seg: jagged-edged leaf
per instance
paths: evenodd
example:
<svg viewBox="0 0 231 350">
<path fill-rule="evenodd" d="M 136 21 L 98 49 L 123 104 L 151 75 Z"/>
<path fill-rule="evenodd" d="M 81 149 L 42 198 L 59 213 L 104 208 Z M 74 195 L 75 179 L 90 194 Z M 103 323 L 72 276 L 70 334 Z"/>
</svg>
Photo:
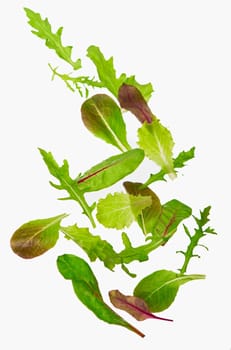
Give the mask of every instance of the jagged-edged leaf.
<svg viewBox="0 0 231 350">
<path fill-rule="evenodd" d="M 137 195 L 146 196 L 150 196 L 151 200 L 151 205 L 142 210 L 141 214 L 137 217 L 137 221 L 139 225 L 142 229 L 144 234 L 150 233 L 154 231 L 154 227 L 161 213 L 162 207 L 159 199 L 157 196 L 151 189 L 147 188 L 142 188 L 142 183 L 134 182 L 124 182 L 124 186 L 127 192 L 128 193 L 137 196 Z"/>
<path fill-rule="evenodd" d="M 122 84 L 125 83 L 132 85 L 138 88 L 142 94 L 145 99 L 147 100 L 151 97 L 153 90 L 152 84 L 150 83 L 145 84 L 141 84 L 137 82 L 134 76 L 127 77 L 125 73 L 123 73 L 117 78 L 116 73 L 114 66 L 113 57 L 110 57 L 107 61 L 105 58 L 99 47 L 93 45 L 88 48 L 87 52 L 87 56 L 89 57 L 96 67 L 98 75 L 100 80 L 107 89 L 117 98 L 119 89 Z"/>
<path fill-rule="evenodd" d="M 129 227 L 131 224 L 141 212 L 145 208 L 151 205 L 152 202 L 150 196 L 135 196 L 124 193 L 113 193 L 115 194 L 110 194 L 105 198 L 99 200 L 97 207 L 97 214 L 96 214 L 98 221 L 106 227 L 111 228 L 121 229 L 125 227 Z"/>
<path fill-rule="evenodd" d="M 120 325 L 137 334 L 142 337 L 145 335 L 131 325 L 111 309 L 104 301 L 101 294 L 97 280 L 93 272 L 90 267 L 83 259 L 71 254 L 65 254 L 58 257 L 57 264 L 59 271 L 65 279 L 71 280 L 76 295 L 83 304 L 90 310 L 100 319 L 110 324 Z"/>
<path fill-rule="evenodd" d="M 76 225 L 72 225 L 74 226 L 62 227 L 61 231 L 65 234 L 66 238 L 73 240 L 76 243 L 86 252 L 90 260 L 94 261 L 98 258 L 103 262 L 105 266 L 111 270 L 116 266 L 114 265 L 121 263 L 121 260 L 118 255 L 114 250 L 111 244 L 105 240 L 102 240 L 100 236 L 91 234 L 88 228 L 81 228 Z"/>
<path fill-rule="evenodd" d="M 138 143 L 140 148 L 144 150 L 146 156 L 157 164 L 168 174 L 172 177 L 174 177 L 173 154 L 173 150 L 174 142 L 172 136 L 170 132 L 167 128 L 162 125 L 158 119 L 154 119 L 151 123 L 144 123 L 138 130 L 138 136 L 139 140 Z"/>
<path fill-rule="evenodd" d="M 135 170 L 144 159 L 144 152 L 139 149 L 133 149 L 118 155 L 113 156 L 105 160 L 94 166 L 83 174 L 77 179 L 79 189 L 83 192 L 90 192 L 97 191 L 110 186 L 117 182 Z"/>
<path fill-rule="evenodd" d="M 168 308 L 173 302 L 177 294 L 179 287 L 184 284 L 190 281 L 200 279 L 204 279 L 206 276 L 197 274 L 189 275 L 184 275 L 176 273 L 172 271 L 164 270 L 159 270 L 147 276 L 140 281 L 134 290 L 134 296 L 141 298 L 146 302 L 151 312 L 159 312 L 164 310 Z"/>
<path fill-rule="evenodd" d="M 121 107 L 129 111 L 134 114 L 141 123 L 148 122 L 146 123 L 151 123 L 155 117 L 153 115 L 146 101 L 139 90 L 134 86 L 130 85 L 124 83 L 119 89 L 118 98 Z"/>
<path fill-rule="evenodd" d="M 126 138 L 126 127 L 122 115 L 121 111 L 119 107 L 113 99 L 109 96 L 105 94 L 96 94 L 90 98 L 85 101 L 82 105 L 81 110 L 82 119 L 84 124 L 90 132 L 91 132 L 97 137 L 102 139 L 106 142 L 118 148 L 119 150 L 124 151 L 130 149 L 129 145 Z"/>
<path fill-rule="evenodd" d="M 28 259 L 36 257 L 44 253 L 53 247 L 56 243 L 58 239 L 59 235 L 60 224 L 63 218 L 67 216 L 66 214 L 62 214 L 57 216 L 45 219 L 40 219 L 31 221 L 24 224 L 16 230 L 12 236 L 10 243 L 13 251 L 18 255 L 23 258 Z"/>
<path fill-rule="evenodd" d="M 62 32 L 64 28 L 60 27 L 55 34 L 54 32 L 53 34 L 51 26 L 47 18 L 44 20 L 42 19 L 40 14 L 35 12 L 28 8 L 24 8 L 24 9 L 29 20 L 28 23 L 36 30 L 32 30 L 32 33 L 41 38 L 45 40 L 46 46 L 51 49 L 55 50 L 56 54 L 61 58 L 71 65 L 74 70 L 81 69 L 81 61 L 79 58 L 75 61 L 72 60 L 72 46 L 64 46 L 62 42 Z"/>
<path fill-rule="evenodd" d="M 156 319 L 168 321 L 172 321 L 172 320 L 156 316 L 150 312 L 148 307 L 145 301 L 142 299 L 138 297 L 132 296 L 126 296 L 117 290 L 113 290 L 109 292 L 109 294 L 110 300 L 113 305 L 118 308 L 127 312 L 135 318 L 136 320 L 141 321 L 148 319 Z"/>
</svg>

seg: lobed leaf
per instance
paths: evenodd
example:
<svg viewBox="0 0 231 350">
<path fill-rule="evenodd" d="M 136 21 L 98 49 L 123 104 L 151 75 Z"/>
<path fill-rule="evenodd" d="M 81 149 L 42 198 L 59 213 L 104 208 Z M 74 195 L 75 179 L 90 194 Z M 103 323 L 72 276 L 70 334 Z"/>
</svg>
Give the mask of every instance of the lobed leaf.
<svg viewBox="0 0 231 350">
<path fill-rule="evenodd" d="M 67 216 L 66 214 L 62 214 L 57 216 L 45 219 L 40 219 L 31 221 L 24 224 L 15 231 L 11 238 L 10 244 L 12 249 L 14 253 L 25 259 L 30 259 L 41 255 L 53 247 L 56 243 L 58 239 L 59 235 L 60 224 L 63 218 Z"/>
<path fill-rule="evenodd" d="M 144 150 L 146 156 L 157 164 L 168 174 L 172 177 L 176 176 L 175 175 L 173 163 L 173 148 L 174 144 L 172 136 L 169 130 L 162 125 L 159 120 L 155 119 L 150 123 L 144 123 L 141 128 L 138 129 L 138 137 L 139 139 L 138 144 L 140 148 Z"/>
<path fill-rule="evenodd" d="M 159 270 L 147 276 L 140 281 L 134 290 L 134 296 L 141 298 L 146 302 L 151 312 L 159 312 L 164 310 L 168 308 L 174 301 L 180 286 L 190 281 L 198 279 L 204 279 L 206 276 L 197 274 L 191 275 L 186 275 L 178 274 L 172 271 L 166 270 Z"/>
<path fill-rule="evenodd" d="M 117 98 L 119 89 L 122 84 L 125 83 L 132 85 L 138 88 L 142 94 L 147 101 L 151 96 L 153 91 L 152 83 L 144 84 L 139 84 L 136 80 L 134 76 L 127 77 L 125 73 L 123 73 L 117 78 L 116 73 L 114 66 L 113 57 L 110 57 L 107 61 L 103 54 L 97 46 L 92 45 L 88 48 L 87 52 L 87 56 L 89 57 L 96 67 L 98 74 L 100 80 L 107 89 Z"/>
<path fill-rule="evenodd" d="M 35 29 L 31 32 L 42 39 L 44 39 L 47 47 L 54 50 L 59 57 L 64 60 L 72 66 L 74 70 L 81 69 L 81 61 L 79 58 L 75 61 L 72 60 L 72 46 L 64 46 L 62 42 L 62 32 L 64 28 L 60 27 L 55 34 L 54 32 L 53 34 L 51 26 L 47 18 L 44 20 L 42 19 L 40 14 L 35 12 L 28 8 L 24 8 L 24 9 L 29 20 L 28 23 Z"/>
<path fill-rule="evenodd" d="M 88 99 L 82 104 L 81 111 L 82 118 L 83 122 L 87 129 L 97 137 L 102 139 L 106 142 L 118 148 L 119 150 L 124 151 L 130 149 L 129 145 L 126 138 L 126 128 L 123 119 L 121 111 L 119 107 L 112 98 L 105 94 L 97 94 L 92 97 Z"/>
<path fill-rule="evenodd" d="M 97 205 L 97 214 L 96 214 L 98 221 L 106 227 L 111 228 L 121 229 L 125 227 L 129 227 L 131 224 L 141 212 L 145 208 L 151 205 L 151 198 L 148 196 L 135 196 L 123 193 L 115 193 L 113 194 L 109 194 L 105 199 L 100 199 Z"/>
<path fill-rule="evenodd" d="M 83 192 L 91 192 L 100 190 L 108 187 L 112 185 L 120 180 L 135 170 L 144 159 L 144 152 L 139 149 L 133 149 L 118 155 L 109 158 L 92 167 L 82 175 L 77 178 L 78 188 Z"/>
<path fill-rule="evenodd" d="M 102 297 L 98 284 L 97 280 L 90 267 L 84 260 L 76 256 L 69 254 L 65 254 L 58 257 L 57 262 L 58 269 L 65 279 L 71 279 L 73 287 L 76 295 L 83 304 L 90 310 L 100 319 L 110 324 L 120 325 L 137 334 L 142 337 L 145 335 L 131 325 L 116 313 L 105 303 Z"/>
</svg>

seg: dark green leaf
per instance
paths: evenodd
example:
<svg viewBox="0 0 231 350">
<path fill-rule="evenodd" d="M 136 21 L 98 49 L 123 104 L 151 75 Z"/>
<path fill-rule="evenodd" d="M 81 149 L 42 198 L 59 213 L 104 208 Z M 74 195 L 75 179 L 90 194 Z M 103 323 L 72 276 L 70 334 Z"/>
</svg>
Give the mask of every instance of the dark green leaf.
<svg viewBox="0 0 231 350">
<path fill-rule="evenodd" d="M 140 84 L 136 81 L 135 76 L 128 77 L 123 73 L 117 78 L 116 73 L 114 66 L 113 57 L 110 57 L 107 61 L 104 56 L 98 47 L 94 46 L 90 46 L 87 51 L 87 55 L 92 61 L 96 66 L 99 78 L 105 87 L 117 98 L 119 89 L 122 84 L 125 83 L 132 85 L 138 88 L 146 100 L 150 98 L 153 91 L 153 87 L 152 87 L 151 83 L 145 84 Z"/>
<path fill-rule="evenodd" d="M 72 46 L 63 46 L 62 41 L 62 32 L 64 28 L 60 27 L 55 34 L 54 32 L 53 34 L 51 26 L 47 18 L 44 20 L 42 19 L 40 14 L 35 12 L 28 8 L 24 9 L 29 20 L 28 23 L 35 29 L 31 32 L 40 38 L 45 40 L 47 47 L 54 50 L 59 57 L 64 60 L 71 65 L 74 70 L 81 69 L 81 61 L 82 60 L 78 59 L 74 62 L 71 57 L 72 53 Z"/>
<path fill-rule="evenodd" d="M 183 284 L 193 280 L 199 279 L 203 279 L 206 277 L 203 275 L 196 275 L 198 274 L 190 275 L 186 275 L 178 274 L 174 272 L 166 270 L 159 270 L 147 276 L 138 283 L 134 290 L 134 294 L 135 296 L 143 299 L 147 304 L 151 312 L 159 312 L 164 310 L 168 308 L 173 302 L 177 294 L 179 287 Z"/>
<path fill-rule="evenodd" d="M 131 325 L 117 314 L 104 302 L 101 294 L 99 288 L 97 280 L 88 264 L 82 259 L 76 256 L 68 254 L 66 254 L 58 257 L 57 264 L 59 270 L 63 277 L 72 281 L 73 287 L 76 295 L 83 304 L 90 310 L 100 319 L 108 323 L 122 326 L 134 332 L 143 338 L 144 336 L 142 333 Z"/>
<path fill-rule="evenodd" d="M 153 115 L 147 103 L 139 90 L 134 86 L 126 84 L 123 84 L 119 89 L 118 98 L 121 107 L 129 111 L 134 114 L 141 123 L 148 122 L 146 123 L 151 123 L 155 117 Z"/>
<path fill-rule="evenodd" d="M 41 255 L 53 247 L 56 243 L 58 239 L 59 235 L 60 224 L 61 220 L 67 216 L 65 213 L 61 215 L 45 219 L 40 219 L 31 221 L 26 223 L 17 229 L 14 233 L 11 239 L 11 247 L 14 252 L 21 257 L 27 259 L 33 258 Z"/>
<path fill-rule="evenodd" d="M 150 196 L 151 200 L 152 201 L 150 206 L 142 210 L 141 214 L 138 216 L 137 221 L 139 225 L 142 229 L 144 234 L 150 233 L 153 232 L 154 227 L 160 215 L 162 207 L 159 199 L 157 196 L 151 189 L 147 188 L 142 188 L 142 183 L 134 182 L 124 182 L 124 186 L 127 192 L 130 194 L 137 196 L 137 195 L 146 196 Z"/>
<path fill-rule="evenodd" d="M 123 153 L 109 158 L 94 166 L 83 174 L 77 180 L 78 184 L 78 188 L 83 192 L 90 192 L 97 191 L 110 186 L 117 182 L 135 170 L 144 159 L 144 152 L 139 149 L 134 149 Z"/>
<path fill-rule="evenodd" d="M 126 138 L 126 128 L 123 119 L 121 111 L 119 107 L 112 98 L 105 94 L 97 94 L 92 97 L 88 99 L 82 104 L 81 111 L 82 119 L 87 129 L 91 132 L 97 137 L 102 139 L 106 142 L 118 148 L 119 150 L 124 151 L 130 149 L 129 145 Z"/>
</svg>

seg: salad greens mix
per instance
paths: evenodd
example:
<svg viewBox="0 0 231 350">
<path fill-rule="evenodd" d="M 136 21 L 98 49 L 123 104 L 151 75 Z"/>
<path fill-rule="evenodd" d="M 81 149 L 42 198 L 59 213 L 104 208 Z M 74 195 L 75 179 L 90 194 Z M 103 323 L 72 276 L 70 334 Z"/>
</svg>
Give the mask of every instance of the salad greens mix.
<svg viewBox="0 0 231 350">
<path fill-rule="evenodd" d="M 52 178 L 51 186 L 66 193 L 65 197 L 60 199 L 76 201 L 89 222 L 89 227 L 79 227 L 77 222 L 70 226 L 62 226 L 63 219 L 67 217 L 65 213 L 52 217 L 34 220 L 24 224 L 15 231 L 11 239 L 12 250 L 21 257 L 27 259 L 37 257 L 55 246 L 61 232 L 67 240 L 71 240 L 83 250 L 90 261 L 100 260 L 106 268 L 113 271 L 118 264 L 131 278 L 136 277 L 135 273 L 129 271 L 128 265 L 133 261 L 146 262 L 154 250 L 165 245 L 177 231 L 182 222 L 191 217 L 195 222 L 194 233 L 183 222 L 183 229 L 189 240 L 188 248 L 179 251 L 184 257 L 182 266 L 176 271 L 162 269 L 152 272 L 139 281 L 130 296 L 125 295 L 118 290 L 109 290 L 109 299 L 115 308 L 124 310 L 139 321 L 150 318 L 168 321 L 173 321 L 153 314 L 167 309 L 173 302 L 181 285 L 194 280 L 206 278 L 204 274 L 187 274 L 187 268 L 192 258 L 198 256 L 195 250 L 201 243 L 201 239 L 216 232 L 209 225 L 210 206 L 201 210 L 198 217 L 194 216 L 189 206 L 174 198 L 164 204 L 150 186 L 153 182 L 173 180 L 187 162 L 194 158 L 195 146 L 174 156 L 174 141 L 171 133 L 152 112 L 148 104 L 153 91 L 152 83 L 140 84 L 134 75 L 128 76 L 124 73 L 118 75 L 115 69 L 113 58 L 106 59 L 98 46 L 90 46 L 87 50 L 87 56 L 95 66 L 97 78 L 81 74 L 82 58 L 72 59 L 72 46 L 64 46 L 62 39 L 62 26 L 54 33 L 47 18 L 43 19 L 40 14 L 25 7 L 28 22 L 33 29 L 32 33 L 44 40 L 47 47 L 52 50 L 72 68 L 72 74 L 65 73 L 49 64 L 53 77 L 61 79 L 71 91 L 78 92 L 84 100 L 80 110 L 82 121 L 87 129 L 96 137 L 116 148 L 118 152 L 74 177 L 70 176 L 68 160 L 64 159 L 62 164 L 58 164 L 50 151 L 38 149 Z M 104 301 L 96 278 L 90 266 L 83 258 L 70 254 L 65 254 L 57 258 L 57 266 L 60 273 L 65 279 L 71 280 L 74 291 L 79 300 L 100 319 L 111 324 L 120 325 L 143 337 L 142 333 L 119 315 Z M 146 157 L 160 167 L 158 173 L 148 174 L 144 183 L 127 181 L 127 177 L 139 167 Z M 111 243 L 92 233 L 99 225 L 121 232 L 122 251 L 116 251 Z M 137 147 L 132 149 L 127 136 L 127 127 L 123 115 L 127 111 L 136 117 L 140 123 L 137 133 Z M 120 192 L 111 193 L 110 188 L 107 195 L 90 205 L 86 199 L 86 194 L 108 188 L 122 180 L 123 187 Z M 126 230 L 135 221 L 143 237 L 143 243 L 137 247 L 133 245 Z M 103 88 L 103 92 L 93 93 L 97 89 Z"/>
</svg>

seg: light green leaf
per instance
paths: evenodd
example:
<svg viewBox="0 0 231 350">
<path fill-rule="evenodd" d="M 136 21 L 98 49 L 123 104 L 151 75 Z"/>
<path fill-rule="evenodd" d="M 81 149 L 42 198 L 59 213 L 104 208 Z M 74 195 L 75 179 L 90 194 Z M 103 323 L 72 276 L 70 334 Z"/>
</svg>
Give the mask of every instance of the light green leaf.
<svg viewBox="0 0 231 350">
<path fill-rule="evenodd" d="M 61 215 L 45 219 L 40 219 L 31 221 L 24 224 L 16 230 L 12 236 L 10 243 L 11 247 L 15 254 L 16 254 L 23 258 L 28 259 L 36 257 L 44 253 L 53 247 L 56 243 L 58 239 L 59 235 L 60 224 L 63 218 L 67 216 L 66 214 L 61 214 Z"/>
<path fill-rule="evenodd" d="M 86 252 L 88 256 L 91 261 L 95 261 L 97 258 L 104 262 L 104 265 L 112 271 L 115 265 L 121 263 L 121 259 L 119 258 L 117 253 L 113 249 L 112 245 L 105 240 L 102 240 L 100 236 L 95 236 L 91 234 L 88 228 L 81 228 L 76 225 L 72 225 L 74 226 L 62 227 L 61 231 L 65 234 L 66 238 L 73 240 L 76 243 Z"/>
<path fill-rule="evenodd" d="M 84 173 L 77 178 L 78 185 L 79 189 L 83 192 L 91 192 L 100 190 L 108 187 L 112 185 L 120 180 L 135 170 L 144 159 L 144 152 L 139 149 L 133 149 L 128 151 L 121 154 L 110 157 L 98 164 L 94 166 Z"/>
<path fill-rule="evenodd" d="M 97 137 L 102 139 L 108 143 L 113 145 L 122 151 L 130 149 L 129 145 L 126 138 L 126 128 L 123 119 L 121 111 L 119 107 L 112 98 L 105 94 L 97 94 L 92 97 L 88 99 L 82 104 L 81 111 L 82 118 L 83 122 L 87 129 Z"/>
<path fill-rule="evenodd" d="M 122 73 L 118 78 L 116 75 L 116 71 L 114 67 L 113 57 L 110 57 L 107 61 L 104 56 L 98 47 L 91 45 L 87 51 L 87 55 L 92 61 L 96 66 L 99 78 L 105 87 L 117 98 L 119 89 L 122 84 L 125 83 L 132 85 L 138 88 L 146 100 L 150 98 L 153 91 L 153 87 L 152 87 L 151 83 L 143 84 L 139 84 L 136 80 L 134 76 L 127 77 L 125 73 Z"/>
<path fill-rule="evenodd" d="M 174 142 L 171 134 L 169 130 L 162 125 L 158 119 L 154 119 L 152 123 L 144 123 L 138 130 L 138 136 L 139 140 L 138 143 L 140 148 L 144 150 L 146 156 L 157 164 L 168 174 L 173 177 L 174 176 L 173 155 L 172 151 L 173 151 Z"/>
<path fill-rule="evenodd" d="M 206 277 L 203 275 L 194 274 L 192 275 L 186 275 L 178 274 L 174 272 L 166 270 L 159 270 L 147 276 L 138 283 L 134 290 L 134 294 L 135 296 L 143 299 L 147 304 L 151 312 L 159 312 L 164 310 L 168 308 L 173 302 L 177 294 L 179 287 L 184 284 L 190 281 L 199 279 L 203 279 Z"/>
<path fill-rule="evenodd" d="M 96 214 L 98 221 L 106 227 L 111 228 L 121 229 L 125 227 L 129 227 L 131 224 L 141 212 L 145 208 L 151 205 L 152 201 L 150 196 L 135 196 L 123 193 L 113 193 L 115 194 L 110 194 L 105 198 L 99 200 L 97 207 L 97 214 Z"/>
<path fill-rule="evenodd" d="M 72 53 L 72 46 L 64 46 L 62 43 L 62 32 L 64 28 L 60 27 L 55 34 L 54 32 L 53 34 L 51 26 L 47 18 L 44 20 L 42 19 L 40 14 L 35 12 L 28 8 L 24 8 L 24 9 L 29 20 L 28 23 L 35 29 L 31 32 L 40 38 L 45 40 L 47 47 L 54 50 L 59 57 L 64 60 L 71 65 L 74 70 L 81 69 L 81 61 L 82 60 L 78 59 L 74 62 L 71 57 Z"/>
<path fill-rule="evenodd" d="M 76 295 L 83 304 L 90 310 L 100 319 L 110 324 L 113 324 L 125 327 L 129 330 L 134 332 L 143 338 L 145 335 L 131 325 L 111 309 L 104 301 L 101 294 L 96 277 L 88 264 L 82 259 L 76 256 L 69 254 L 65 254 L 58 257 L 57 264 L 59 271 L 65 279 L 71 279 L 73 287 Z"/>
</svg>

